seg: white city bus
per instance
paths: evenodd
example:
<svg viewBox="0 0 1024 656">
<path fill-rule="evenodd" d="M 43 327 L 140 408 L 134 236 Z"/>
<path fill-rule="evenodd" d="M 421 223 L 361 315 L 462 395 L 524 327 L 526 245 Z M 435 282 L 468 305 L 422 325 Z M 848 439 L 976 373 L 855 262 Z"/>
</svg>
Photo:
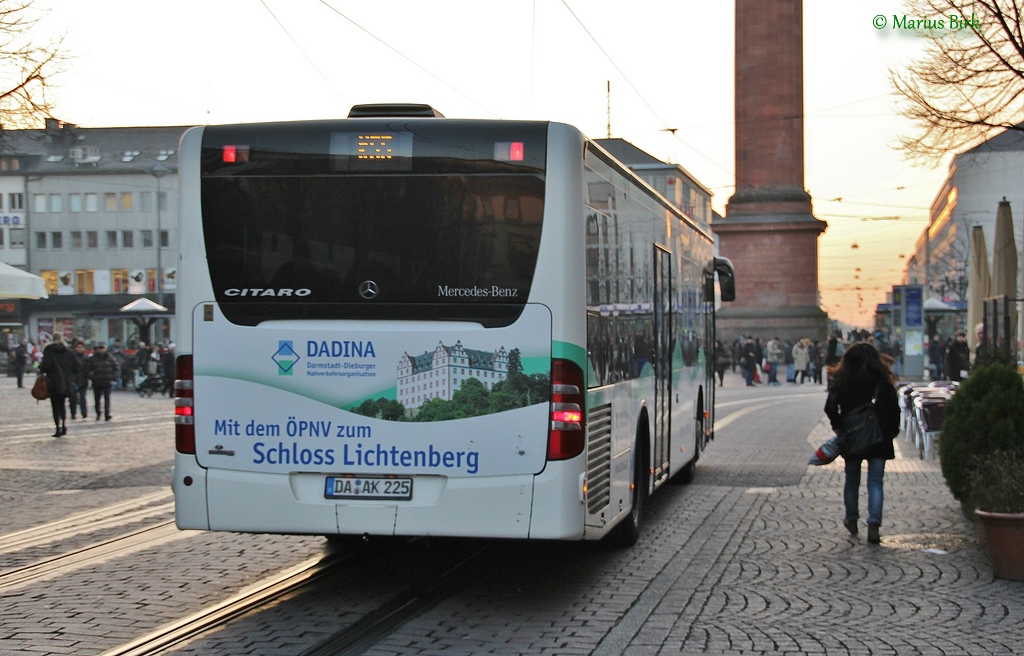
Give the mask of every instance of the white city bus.
<svg viewBox="0 0 1024 656">
<path fill-rule="evenodd" d="M 668 479 L 687 480 L 712 433 L 715 272 L 724 301 L 734 296 L 731 264 L 714 256 L 709 228 L 688 218 L 580 132 L 565 124 L 530 121 L 450 120 L 424 105 L 365 105 L 342 120 L 198 127 L 183 135 L 180 150 L 180 242 L 174 487 L 177 525 L 184 529 L 327 535 L 435 535 L 569 540 L 611 538 L 629 544 L 636 540 L 644 498 Z"/>
</svg>

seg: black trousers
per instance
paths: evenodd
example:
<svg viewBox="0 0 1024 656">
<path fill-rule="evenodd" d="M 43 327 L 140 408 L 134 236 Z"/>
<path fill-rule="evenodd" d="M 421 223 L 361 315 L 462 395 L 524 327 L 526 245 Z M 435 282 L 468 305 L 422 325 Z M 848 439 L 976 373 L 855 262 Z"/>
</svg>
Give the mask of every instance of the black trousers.
<svg viewBox="0 0 1024 656">
<path fill-rule="evenodd" d="M 94 412 L 97 419 L 102 416 L 109 417 L 111 416 L 110 402 L 111 386 L 99 387 L 94 385 L 93 389 L 94 395 Z M 103 411 L 105 408 L 105 414 Z"/>
<path fill-rule="evenodd" d="M 54 420 L 56 426 L 60 427 L 66 423 L 66 401 L 69 397 L 63 394 L 51 394 L 50 397 L 52 412 Z"/>
</svg>

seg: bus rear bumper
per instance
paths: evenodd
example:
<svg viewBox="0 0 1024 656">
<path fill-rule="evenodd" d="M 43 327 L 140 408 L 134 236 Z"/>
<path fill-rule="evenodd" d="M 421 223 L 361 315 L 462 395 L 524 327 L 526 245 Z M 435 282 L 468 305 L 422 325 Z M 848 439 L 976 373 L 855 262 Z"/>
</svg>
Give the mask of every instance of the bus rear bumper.
<svg viewBox="0 0 1024 656">
<path fill-rule="evenodd" d="M 487 537 L 498 538 L 529 538 L 534 493 L 534 475 L 518 475 L 486 478 L 429 476 L 413 476 L 413 498 L 407 501 L 383 500 L 344 500 L 324 498 L 326 474 L 304 473 L 285 475 L 199 468 L 205 475 L 205 498 L 202 507 L 209 509 L 209 526 L 200 525 L 199 512 L 183 527 L 245 532 L 295 534 L 324 534 Z M 575 527 L 569 533 L 578 533 L 581 527 Z M 190 506 L 197 501 L 190 495 Z"/>
<path fill-rule="evenodd" d="M 299 473 L 285 475 L 202 468 L 192 455 L 176 454 L 172 485 L 176 500 L 175 517 L 178 528 L 264 533 L 329 535 L 338 534 L 362 535 L 443 536 L 522 539 L 583 540 L 584 511 L 578 474 L 578 464 L 567 462 L 549 462 L 541 474 L 478 478 L 468 477 L 414 476 L 413 499 L 408 501 L 327 499 L 324 494 L 326 473 Z"/>
<path fill-rule="evenodd" d="M 194 455 L 175 453 L 175 465 L 172 469 L 172 489 L 175 500 L 175 521 L 178 529 L 210 530 L 207 502 L 206 469 L 200 466 Z"/>
</svg>

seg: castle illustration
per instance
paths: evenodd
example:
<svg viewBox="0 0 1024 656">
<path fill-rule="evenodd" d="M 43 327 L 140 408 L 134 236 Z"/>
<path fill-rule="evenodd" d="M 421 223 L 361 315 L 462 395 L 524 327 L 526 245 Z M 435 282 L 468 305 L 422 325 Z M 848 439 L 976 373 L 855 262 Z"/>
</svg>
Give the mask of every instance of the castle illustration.
<svg viewBox="0 0 1024 656">
<path fill-rule="evenodd" d="M 452 396 L 468 378 L 477 378 L 489 390 L 508 377 L 509 354 L 502 346 L 494 353 L 464 348 L 459 340 L 452 346 L 446 346 L 440 341 L 433 352 L 426 352 L 418 356 L 411 356 L 406 353 L 401 357 L 397 369 L 397 400 L 408 410 L 414 410 L 430 399 L 451 400 Z"/>
</svg>

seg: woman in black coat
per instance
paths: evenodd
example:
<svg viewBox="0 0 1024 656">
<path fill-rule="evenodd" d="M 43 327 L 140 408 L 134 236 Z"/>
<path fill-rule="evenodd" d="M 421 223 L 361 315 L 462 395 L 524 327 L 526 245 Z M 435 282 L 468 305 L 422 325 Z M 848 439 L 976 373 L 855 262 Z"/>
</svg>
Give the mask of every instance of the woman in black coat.
<svg viewBox="0 0 1024 656">
<path fill-rule="evenodd" d="M 39 371 L 46 375 L 48 390 L 56 429 L 53 437 L 59 437 L 66 434 L 66 401 L 75 391 L 75 380 L 81 366 L 80 362 L 76 354 L 66 346 L 62 337 L 58 335 L 44 349 Z"/>
<path fill-rule="evenodd" d="M 847 349 L 837 367 L 831 372 L 829 390 L 825 411 L 835 432 L 841 434 L 844 428 L 844 415 L 871 401 L 877 391 L 875 411 L 882 434 L 886 439 L 866 452 L 855 457 L 843 453 L 845 464 L 844 502 L 845 514 L 844 526 L 855 536 L 858 531 L 858 500 L 862 461 L 868 460 L 867 488 L 868 494 L 868 542 L 878 543 L 884 496 L 883 482 L 885 461 L 896 458 L 892 441 L 899 432 L 900 410 L 892 371 L 874 346 L 866 342 L 859 342 Z"/>
</svg>

